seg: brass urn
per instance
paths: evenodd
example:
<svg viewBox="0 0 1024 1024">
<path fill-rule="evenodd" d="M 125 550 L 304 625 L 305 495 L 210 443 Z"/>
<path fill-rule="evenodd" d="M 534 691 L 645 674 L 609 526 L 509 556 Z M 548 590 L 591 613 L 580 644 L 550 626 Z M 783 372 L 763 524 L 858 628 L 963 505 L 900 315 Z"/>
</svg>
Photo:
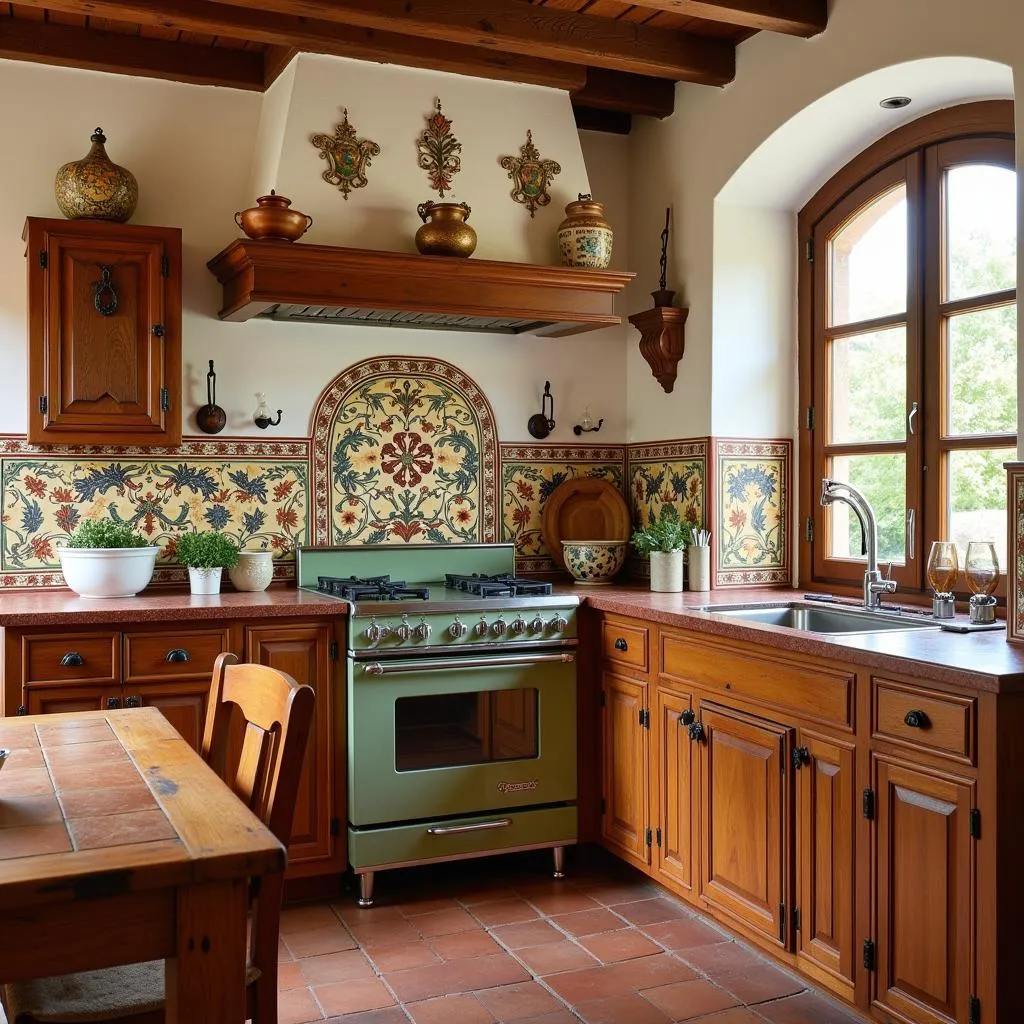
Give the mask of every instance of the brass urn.
<svg viewBox="0 0 1024 1024">
<path fill-rule="evenodd" d="M 292 200 L 278 194 L 272 189 L 270 194 L 257 198 L 257 206 L 235 214 L 235 223 L 252 239 L 271 239 L 293 241 L 302 236 L 312 225 L 313 219 L 310 215 L 289 209 Z"/>
<path fill-rule="evenodd" d="M 472 210 L 468 204 L 451 202 L 437 203 L 429 201 L 418 205 L 416 210 L 424 224 L 416 232 L 415 243 L 419 252 L 426 255 L 436 255 L 460 257 L 470 257 L 476 247 L 477 237 L 475 229 L 466 222 Z"/>
<path fill-rule="evenodd" d="M 598 269 L 606 269 L 611 263 L 613 240 L 613 231 L 605 217 L 603 204 L 593 200 L 591 194 L 579 194 L 577 201 L 569 203 L 565 209 L 566 215 L 558 227 L 558 240 L 561 259 L 564 266 Z"/>
<path fill-rule="evenodd" d="M 99 219 L 123 223 L 129 220 L 135 210 L 138 199 L 138 186 L 135 177 L 129 170 L 114 163 L 108 158 L 104 146 L 106 138 L 98 126 L 91 137 L 92 147 L 83 159 L 67 163 L 60 168 L 55 178 L 55 198 L 61 213 L 69 219 Z"/>
</svg>

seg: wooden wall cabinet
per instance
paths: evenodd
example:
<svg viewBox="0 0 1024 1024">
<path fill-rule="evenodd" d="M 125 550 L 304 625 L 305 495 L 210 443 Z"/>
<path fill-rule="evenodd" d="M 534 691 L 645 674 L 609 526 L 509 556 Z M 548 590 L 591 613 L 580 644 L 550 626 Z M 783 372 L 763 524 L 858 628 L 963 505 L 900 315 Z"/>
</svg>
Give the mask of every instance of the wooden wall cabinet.
<svg viewBox="0 0 1024 1024">
<path fill-rule="evenodd" d="M 181 438 L 181 238 L 180 229 L 28 217 L 24 232 L 28 273 L 28 441 L 43 444 L 86 444 L 177 445 Z"/>
</svg>

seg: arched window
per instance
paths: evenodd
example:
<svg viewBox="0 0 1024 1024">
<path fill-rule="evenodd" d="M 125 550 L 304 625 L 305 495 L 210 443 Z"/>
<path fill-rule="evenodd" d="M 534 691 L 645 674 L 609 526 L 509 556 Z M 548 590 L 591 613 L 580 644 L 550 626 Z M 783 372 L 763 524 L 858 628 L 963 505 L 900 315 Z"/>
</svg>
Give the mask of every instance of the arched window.
<svg viewBox="0 0 1024 1024">
<path fill-rule="evenodd" d="M 866 495 L 879 521 L 879 563 L 888 564 L 901 592 L 926 590 L 925 565 L 932 540 L 956 540 L 962 564 L 968 540 L 993 540 L 1005 574 L 1007 545 L 1005 461 L 1016 459 L 1017 416 L 1016 197 L 1012 103 L 1001 101 L 963 105 L 926 116 L 884 137 L 836 174 L 800 212 L 798 223 L 803 254 L 800 280 L 801 508 L 802 584 L 861 584 L 864 571 L 860 525 L 846 504 L 819 505 L 821 481 L 825 476 L 854 485 Z"/>
</svg>

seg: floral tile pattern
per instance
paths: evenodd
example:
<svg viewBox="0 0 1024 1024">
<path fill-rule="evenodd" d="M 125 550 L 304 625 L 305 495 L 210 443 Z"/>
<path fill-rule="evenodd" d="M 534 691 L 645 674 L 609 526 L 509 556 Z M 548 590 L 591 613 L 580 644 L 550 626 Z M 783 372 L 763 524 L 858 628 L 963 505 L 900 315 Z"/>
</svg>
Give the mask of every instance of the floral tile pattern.
<svg viewBox="0 0 1024 1024">
<path fill-rule="evenodd" d="M 496 434 L 492 409 L 477 385 L 458 368 L 437 358 L 387 357 L 365 360 L 340 373 L 321 393 L 312 414 L 314 542 L 328 544 L 481 543 L 496 540 L 495 481 L 497 462 Z"/>
<path fill-rule="evenodd" d="M 598 477 L 609 480 L 622 490 L 624 477 L 625 448 L 621 446 L 598 446 L 520 445 L 501 445 L 502 540 L 516 544 L 516 572 L 550 572 L 560 570 L 546 546 L 542 533 L 542 524 L 544 503 L 557 486 L 567 479 L 578 477 Z"/>
<path fill-rule="evenodd" d="M 1024 643 L 1024 463 L 1008 463 L 1008 507 L 1013 525 L 1013 553 L 1009 559 L 1007 587 L 1008 610 L 1007 615 L 1008 641 Z"/>
<path fill-rule="evenodd" d="M 17 437 L 0 438 L 0 483 L 2 487 L 2 521 L 0 525 L 0 588 L 63 585 L 57 550 L 83 518 L 107 517 L 132 524 L 140 533 L 162 548 L 154 581 L 175 582 L 185 578 L 185 570 L 173 558 L 179 533 L 194 529 L 223 531 L 242 547 L 271 549 L 276 554 L 275 575 L 279 578 L 294 578 L 294 548 L 308 537 L 308 444 L 304 441 L 265 443 L 226 440 L 185 442 L 177 449 L 90 446 L 72 451 L 61 446 L 33 447 Z"/>
<path fill-rule="evenodd" d="M 787 584 L 791 581 L 790 517 L 792 442 L 788 440 L 714 440 L 715 466 L 713 532 L 712 541 L 714 557 L 713 578 L 716 587 Z"/>
</svg>

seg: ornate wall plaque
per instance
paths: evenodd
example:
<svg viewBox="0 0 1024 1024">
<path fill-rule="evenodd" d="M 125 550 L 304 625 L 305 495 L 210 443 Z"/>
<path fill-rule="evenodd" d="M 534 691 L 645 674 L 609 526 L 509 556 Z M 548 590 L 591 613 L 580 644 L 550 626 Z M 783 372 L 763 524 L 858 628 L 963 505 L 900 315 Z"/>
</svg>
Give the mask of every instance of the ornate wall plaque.
<svg viewBox="0 0 1024 1024">
<path fill-rule="evenodd" d="M 343 122 L 336 125 L 334 137 L 323 134 L 314 134 L 311 138 L 312 144 L 321 151 L 320 156 L 328 162 L 328 169 L 321 173 L 323 180 L 338 187 L 347 201 L 351 189 L 366 187 L 367 179 L 365 172 L 374 157 L 380 153 L 380 146 L 372 140 L 357 138 L 355 129 L 348 121 L 347 108 L 343 108 Z"/>
<path fill-rule="evenodd" d="M 437 98 L 435 111 L 427 120 L 427 127 L 421 134 L 417 144 L 419 154 L 418 166 L 428 172 L 432 189 L 436 190 L 442 199 L 446 192 L 452 190 L 452 179 L 461 168 L 461 161 L 458 155 L 461 151 L 461 144 L 452 132 L 452 122 L 442 114 L 441 101 Z"/>
<path fill-rule="evenodd" d="M 548 189 L 553 177 L 561 172 L 560 164 L 550 159 L 542 159 L 532 140 L 532 132 L 528 129 L 526 142 L 520 147 L 520 157 L 506 156 L 500 158 L 500 165 L 508 172 L 508 176 L 515 186 L 510 194 L 514 201 L 525 205 L 533 219 L 537 208 L 547 206 L 551 200 Z"/>
</svg>

